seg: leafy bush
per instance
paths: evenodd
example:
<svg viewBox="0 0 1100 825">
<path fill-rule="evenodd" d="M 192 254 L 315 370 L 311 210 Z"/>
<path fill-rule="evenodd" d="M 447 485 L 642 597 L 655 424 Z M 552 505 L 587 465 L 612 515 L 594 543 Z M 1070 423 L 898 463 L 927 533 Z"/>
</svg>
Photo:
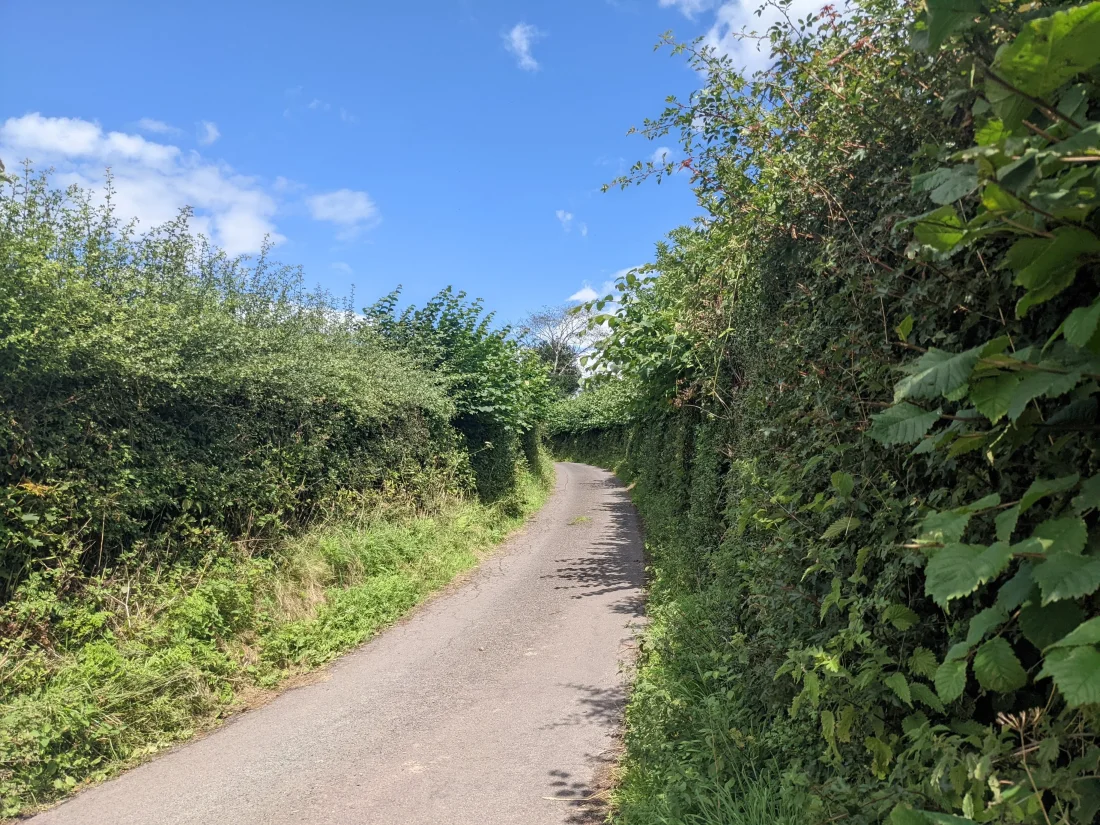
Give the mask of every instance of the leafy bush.
<svg viewBox="0 0 1100 825">
<path fill-rule="evenodd" d="M 303 288 L 301 272 L 259 260 L 231 259 L 188 233 L 188 215 L 143 235 L 116 220 L 108 197 L 99 205 L 78 188 L 58 192 L 30 170 L 0 191 L 0 508 L 0 817 L 14 815 L 185 737 L 297 670 L 319 665 L 368 637 L 466 567 L 542 501 L 550 477 L 536 434 L 546 370 L 455 295 L 430 305 L 431 318 L 413 311 L 408 335 Z M 466 444 L 481 449 L 479 426 L 498 444 L 490 478 Z M 493 505 L 469 501 L 472 464 Z"/>
<path fill-rule="evenodd" d="M 370 334 L 379 334 L 402 351 L 413 353 L 424 366 L 445 377 L 447 389 L 456 402 L 455 428 L 464 436 L 479 493 L 485 500 L 495 500 L 513 488 L 516 462 L 521 456 L 523 435 L 535 432 L 552 394 L 545 364 L 535 351 L 521 347 L 508 328 L 494 329 L 492 313 L 484 314 L 481 300 L 467 302 L 465 293 L 447 287 L 422 308 L 410 306 L 397 314 L 398 289 L 366 309 Z"/>
<path fill-rule="evenodd" d="M 675 101 L 642 131 L 652 138 L 676 131 L 707 220 L 674 232 L 649 273 L 619 284 L 611 335 L 600 344 L 603 361 L 639 387 L 621 471 L 635 482 L 656 572 L 651 602 L 655 618 L 630 709 L 626 769 L 619 799 L 622 822 L 723 822 L 722 791 L 755 759 L 780 767 L 761 780 L 813 822 L 1092 822 L 1100 808 L 1100 669 L 1096 395 L 1100 391 L 1097 198 L 1100 150 L 1100 2 L 1077 7 L 929 2 L 918 12 L 905 3 L 868 0 L 844 17 L 832 11 L 772 28 L 773 68 L 748 80 L 700 46 L 676 44 L 708 81 L 685 105 Z M 624 183 L 678 169 L 641 164 Z"/>
<path fill-rule="evenodd" d="M 187 233 L 186 217 L 141 237 L 117 222 L 108 204 L 93 207 L 86 192 L 49 190 L 45 178 L 28 175 L 0 197 L 0 435 L 7 448 L 0 470 L 0 600 L 36 569 L 68 564 L 93 573 L 124 559 L 152 564 L 192 558 L 217 540 L 257 540 L 281 535 L 346 497 L 440 477 L 458 478 L 462 460 L 448 422 L 454 408 L 440 380 L 360 327 L 352 314 L 303 289 L 300 272 L 271 266 L 264 255 L 252 267 L 195 241 Z"/>
</svg>

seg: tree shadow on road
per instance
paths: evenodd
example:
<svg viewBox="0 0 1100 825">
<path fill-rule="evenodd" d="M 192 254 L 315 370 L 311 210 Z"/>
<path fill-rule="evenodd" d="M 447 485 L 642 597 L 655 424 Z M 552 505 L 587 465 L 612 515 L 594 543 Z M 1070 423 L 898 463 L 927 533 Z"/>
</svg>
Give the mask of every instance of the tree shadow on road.
<svg viewBox="0 0 1100 825">
<path fill-rule="evenodd" d="M 583 486 L 606 492 L 595 493 L 601 501 L 593 510 L 608 514 L 608 523 L 591 543 L 585 555 L 555 559 L 560 566 L 544 578 L 560 579 L 555 589 L 570 591 L 570 598 L 578 599 L 620 592 L 624 596 L 611 607 L 614 612 L 639 617 L 644 614 L 644 567 L 643 542 L 637 512 L 621 484 L 614 476 L 580 482 Z"/>
</svg>

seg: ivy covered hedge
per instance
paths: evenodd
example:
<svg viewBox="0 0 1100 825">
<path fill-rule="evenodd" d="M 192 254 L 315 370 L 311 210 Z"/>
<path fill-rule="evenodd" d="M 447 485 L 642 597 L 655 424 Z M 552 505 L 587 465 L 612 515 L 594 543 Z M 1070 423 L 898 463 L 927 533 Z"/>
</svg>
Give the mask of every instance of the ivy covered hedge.
<svg viewBox="0 0 1100 825">
<path fill-rule="evenodd" d="M 706 218 L 659 245 L 656 263 L 620 281 L 614 303 L 600 301 L 612 334 L 598 345 L 605 369 L 634 387 L 628 438 L 618 468 L 635 483 L 654 563 L 653 618 L 629 715 L 628 747 L 618 809 L 622 822 L 1092 823 L 1100 810 L 1100 460 L 1096 413 L 1100 378 L 1100 46 L 1100 5 L 864 0 L 844 16 L 832 10 L 772 29 L 773 68 L 747 79 L 700 45 L 668 43 L 707 78 L 705 88 L 644 126 L 646 136 L 680 135 L 681 158 L 664 166 L 639 164 L 623 185 L 654 175 L 690 174 Z M 584 451 L 609 430 L 578 400 L 560 409 L 559 447 Z"/>
</svg>

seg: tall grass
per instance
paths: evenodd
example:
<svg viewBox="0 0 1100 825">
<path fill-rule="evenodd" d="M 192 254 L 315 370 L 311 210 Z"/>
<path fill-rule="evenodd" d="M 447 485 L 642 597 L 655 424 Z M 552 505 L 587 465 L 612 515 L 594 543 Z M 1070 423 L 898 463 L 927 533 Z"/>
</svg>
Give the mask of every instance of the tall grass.
<svg viewBox="0 0 1100 825">
<path fill-rule="evenodd" d="M 261 556 L 251 554 L 247 543 L 234 544 L 232 553 L 212 553 L 198 565 L 114 570 L 88 584 L 84 598 L 74 604 L 61 604 L 50 582 L 43 580 L 20 601 L 18 619 L 30 626 L 61 609 L 70 643 L 52 650 L 33 645 L 7 646 L 0 655 L 0 816 L 15 816 L 56 799 L 80 784 L 97 781 L 270 695 L 289 679 L 326 663 L 376 634 L 471 566 L 545 502 L 553 472 L 544 454 L 533 469 L 521 464 L 517 487 L 508 498 L 490 505 L 454 496 L 436 502 L 430 510 L 381 506 L 320 525 Z"/>
</svg>

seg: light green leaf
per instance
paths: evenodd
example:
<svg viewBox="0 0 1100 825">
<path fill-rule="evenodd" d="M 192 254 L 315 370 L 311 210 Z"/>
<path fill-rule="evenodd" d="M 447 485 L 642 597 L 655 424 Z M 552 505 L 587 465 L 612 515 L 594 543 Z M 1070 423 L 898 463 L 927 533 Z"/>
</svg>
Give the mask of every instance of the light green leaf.
<svg viewBox="0 0 1100 825">
<path fill-rule="evenodd" d="M 1100 507 L 1100 475 L 1095 475 L 1083 482 L 1079 493 L 1072 501 L 1074 510 L 1080 515 L 1084 515 L 1094 509 Z"/>
<path fill-rule="evenodd" d="M 1071 553 L 1054 553 L 1051 557 L 1036 566 L 1033 573 L 1036 582 L 1039 586 L 1042 594 L 1042 604 L 1067 599 L 1074 599 L 1089 595 L 1100 588 L 1100 558 L 1078 555 Z"/>
<path fill-rule="evenodd" d="M 1012 557 L 1012 550 L 1006 543 L 998 542 L 989 547 L 957 543 L 948 545 L 935 553 L 925 567 L 925 591 L 940 607 L 946 607 L 951 600 L 968 595 L 1003 571 Z"/>
<path fill-rule="evenodd" d="M 853 530 L 861 524 L 860 518 L 852 516 L 840 517 L 832 523 L 820 537 L 824 540 L 829 540 Z"/>
<path fill-rule="evenodd" d="M 1082 255 L 1100 253 L 1100 239 L 1087 230 L 1077 227 L 1059 227 L 1053 231 L 1054 238 L 1030 238 L 1019 241 L 1010 249 L 1006 259 L 1015 270 L 1014 262 L 1027 261 L 1026 265 L 1018 269 L 1014 283 L 1027 289 L 1027 293 L 1017 302 L 1016 315 L 1022 319 L 1030 307 L 1044 302 L 1058 294 L 1074 282 L 1078 266 L 1078 260 Z"/>
<path fill-rule="evenodd" d="M 1033 399 L 1040 397 L 1054 398 L 1072 390 L 1080 381 L 1080 373 L 1063 374 L 1043 371 L 1033 371 L 1028 373 L 1019 380 L 1012 391 L 1007 411 L 1009 419 L 1015 422 Z"/>
<path fill-rule="evenodd" d="M 1039 541 L 1045 553 L 1078 553 L 1082 552 L 1087 541 L 1087 527 L 1082 519 L 1069 517 L 1047 520 L 1038 526 L 1032 536 Z"/>
<path fill-rule="evenodd" d="M 900 403 L 886 409 L 883 413 L 872 415 L 872 426 L 866 435 L 871 438 L 887 446 L 891 445 L 916 442 L 923 437 L 939 418 L 941 410 L 926 411 L 908 403 Z"/>
<path fill-rule="evenodd" d="M 871 769 L 873 774 L 879 779 L 884 779 L 888 776 L 889 770 L 889 765 L 893 758 L 893 751 L 887 743 L 875 737 L 869 737 L 864 739 L 864 745 L 871 754 L 873 758 Z"/>
<path fill-rule="evenodd" d="M 973 662 L 974 673 L 977 680 L 983 688 L 1000 692 L 1007 692 L 1019 689 L 1027 683 L 1027 675 L 1008 641 L 1001 637 L 997 637 L 988 641 L 979 648 L 975 654 Z"/>
<path fill-rule="evenodd" d="M 1080 625 L 1085 614 L 1074 601 L 1059 601 L 1044 606 L 1029 604 L 1020 611 L 1018 622 L 1021 631 L 1027 640 L 1040 650 L 1053 645 Z"/>
<path fill-rule="evenodd" d="M 891 604 L 882 611 L 882 619 L 891 623 L 899 630 L 903 631 L 907 630 L 918 623 L 919 617 L 912 609 L 900 604 Z"/>
<path fill-rule="evenodd" d="M 1019 373 L 1005 373 L 977 381 L 971 388 L 969 395 L 970 400 L 978 411 L 992 423 L 996 423 L 1007 414 L 1012 400 L 1013 394 L 1022 377 Z"/>
<path fill-rule="evenodd" d="M 1016 505 L 999 514 L 994 518 L 995 525 L 996 537 L 998 541 L 1009 542 L 1014 531 L 1020 515 L 1020 506 Z"/>
<path fill-rule="evenodd" d="M 1100 324 L 1100 299 L 1087 307 L 1079 307 L 1073 310 L 1067 318 L 1063 326 L 1063 333 L 1067 341 L 1074 346 L 1082 349 L 1086 347 L 1096 332 L 1098 324 Z"/>
<path fill-rule="evenodd" d="M 944 544 L 955 543 L 961 540 L 971 517 L 969 513 L 953 510 L 941 512 L 934 512 L 925 517 L 921 523 L 918 538 L 918 542 L 934 542 Z"/>
<path fill-rule="evenodd" d="M 912 190 L 914 194 L 927 193 L 932 201 L 939 205 L 946 205 L 974 192 L 978 185 L 977 167 L 973 164 L 964 164 L 951 167 L 943 167 L 915 176 L 912 182 Z"/>
<path fill-rule="evenodd" d="M 1094 644 L 1100 644 L 1100 616 L 1085 621 L 1061 639 L 1049 646 L 1055 648 L 1073 647 Z"/>
<path fill-rule="evenodd" d="M 909 684 L 904 675 L 898 671 L 884 678 L 884 684 L 888 687 L 908 706 L 912 707 L 912 699 Z"/>
<path fill-rule="evenodd" d="M 1051 676 L 1069 706 L 1074 707 L 1086 704 L 1100 704 L 1100 651 L 1091 646 L 1074 647 L 1069 654 L 1060 656 L 1048 655 L 1044 665 L 1043 673 Z"/>
<path fill-rule="evenodd" d="M 1001 586 L 998 591 L 995 604 L 1006 612 L 1014 610 L 1022 604 L 1030 595 L 1034 589 L 1033 568 L 1031 562 L 1025 561 L 1019 567 L 1015 575 Z"/>
<path fill-rule="evenodd" d="M 1025 93 L 1037 98 L 1044 98 L 1068 80 L 1100 63 L 1100 3 L 1094 2 L 1029 21 L 1011 44 L 999 50 L 992 67 L 999 76 Z"/>
<path fill-rule="evenodd" d="M 906 342 L 912 330 L 914 325 L 914 320 L 912 315 L 908 315 L 894 328 L 902 342 Z"/>
<path fill-rule="evenodd" d="M 1031 484 L 1019 503 L 1020 513 L 1024 512 L 1044 497 L 1071 489 L 1077 484 L 1079 477 L 1076 473 L 1055 479 L 1038 479 Z"/>
<path fill-rule="evenodd" d="M 941 253 L 948 253 L 955 249 L 963 240 L 966 234 L 962 221 L 953 206 L 944 206 L 925 216 L 915 223 L 913 231 L 917 241 Z"/>
<path fill-rule="evenodd" d="M 908 661 L 908 666 L 911 673 L 928 678 L 933 678 L 935 674 L 938 664 L 934 654 L 929 649 L 922 647 L 917 647 L 911 655 Z"/>
<path fill-rule="evenodd" d="M 980 356 L 980 348 L 976 348 L 959 353 L 953 353 L 933 348 L 922 355 L 915 364 L 908 367 L 909 375 L 896 385 L 894 398 L 895 404 L 907 398 L 933 398 L 940 395 L 947 396 L 966 385 L 968 379 Z"/>
<path fill-rule="evenodd" d="M 995 605 L 979 612 L 971 619 L 965 643 L 969 646 L 973 646 L 979 642 L 992 630 L 998 627 L 1006 621 L 1008 617 L 1007 611 L 1000 607 Z"/>
<path fill-rule="evenodd" d="M 911 682 L 910 687 L 912 698 L 939 713 L 945 713 L 945 708 L 943 703 L 940 699 L 928 686 L 920 682 Z"/>
<path fill-rule="evenodd" d="M 928 51 L 936 51 L 948 36 L 971 26 L 980 12 L 979 0 L 926 0 L 926 20 L 928 39 Z"/>
<path fill-rule="evenodd" d="M 846 497 L 850 495 L 854 488 L 854 478 L 848 473 L 839 471 L 833 473 L 831 477 L 831 482 L 833 486 L 841 495 Z"/>
<path fill-rule="evenodd" d="M 967 679 L 967 667 L 969 662 L 965 659 L 945 662 L 938 667 L 934 680 L 937 694 L 944 703 L 949 703 L 959 698 L 965 690 Z"/>
</svg>

